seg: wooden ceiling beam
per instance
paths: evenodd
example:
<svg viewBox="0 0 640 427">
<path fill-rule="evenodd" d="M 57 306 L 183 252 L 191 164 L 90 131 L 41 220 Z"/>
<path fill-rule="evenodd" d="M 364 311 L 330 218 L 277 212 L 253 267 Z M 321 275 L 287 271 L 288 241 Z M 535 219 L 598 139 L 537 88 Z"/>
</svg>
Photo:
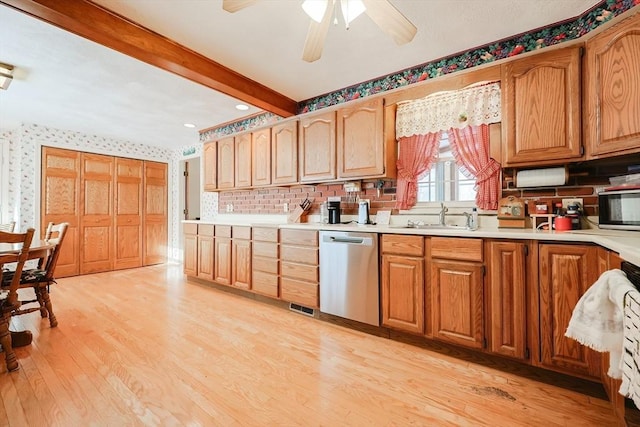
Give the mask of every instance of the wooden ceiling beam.
<svg viewBox="0 0 640 427">
<path fill-rule="evenodd" d="M 87 0 L 0 0 L 0 4 L 4 4 L 15 9 L 124 54 L 178 75 L 252 105 L 283 117 L 289 117 L 296 113 L 297 103 L 293 100 L 167 38 Z"/>
</svg>

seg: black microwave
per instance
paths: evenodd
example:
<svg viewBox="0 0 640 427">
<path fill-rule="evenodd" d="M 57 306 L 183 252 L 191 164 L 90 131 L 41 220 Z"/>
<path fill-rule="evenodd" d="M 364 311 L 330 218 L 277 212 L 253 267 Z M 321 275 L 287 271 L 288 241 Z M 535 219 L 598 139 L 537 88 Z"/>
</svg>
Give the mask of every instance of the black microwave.
<svg viewBox="0 0 640 427">
<path fill-rule="evenodd" d="M 608 190 L 598 193 L 599 207 L 599 227 L 605 229 L 640 230 L 640 188 L 634 188 L 632 189 L 626 189 Z"/>
</svg>

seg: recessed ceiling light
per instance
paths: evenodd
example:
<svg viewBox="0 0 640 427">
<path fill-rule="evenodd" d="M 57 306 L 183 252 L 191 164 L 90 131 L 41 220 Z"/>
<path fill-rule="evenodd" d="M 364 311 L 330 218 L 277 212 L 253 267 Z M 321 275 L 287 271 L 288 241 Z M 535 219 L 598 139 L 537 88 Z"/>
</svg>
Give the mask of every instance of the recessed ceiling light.
<svg viewBox="0 0 640 427">
<path fill-rule="evenodd" d="M 239 104 L 235 106 L 236 109 L 241 111 L 245 111 L 249 109 L 249 106 L 248 106 L 244 104 Z"/>
<path fill-rule="evenodd" d="M 195 124 L 189 123 L 185 123 L 184 126 L 188 128 L 194 128 L 196 127 Z"/>
</svg>

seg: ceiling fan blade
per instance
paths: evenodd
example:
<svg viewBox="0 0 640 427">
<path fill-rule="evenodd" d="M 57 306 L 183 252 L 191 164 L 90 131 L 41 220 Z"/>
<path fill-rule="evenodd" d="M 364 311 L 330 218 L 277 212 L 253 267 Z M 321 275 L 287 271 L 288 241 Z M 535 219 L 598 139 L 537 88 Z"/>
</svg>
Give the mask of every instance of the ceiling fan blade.
<svg viewBox="0 0 640 427">
<path fill-rule="evenodd" d="M 311 20 L 305 43 L 302 59 L 307 62 L 313 62 L 319 59 L 321 56 L 324 44 L 334 10 L 334 0 L 329 0 L 321 22 L 319 24 L 313 20 Z"/>
<path fill-rule="evenodd" d="M 393 38 L 397 45 L 401 45 L 410 42 L 414 37 L 418 29 L 400 12 L 387 0 L 362 0 L 366 8 L 365 12 L 382 30 Z"/>
<path fill-rule="evenodd" d="M 228 12 L 233 13 L 252 5 L 259 0 L 223 0 L 222 9 Z"/>
</svg>

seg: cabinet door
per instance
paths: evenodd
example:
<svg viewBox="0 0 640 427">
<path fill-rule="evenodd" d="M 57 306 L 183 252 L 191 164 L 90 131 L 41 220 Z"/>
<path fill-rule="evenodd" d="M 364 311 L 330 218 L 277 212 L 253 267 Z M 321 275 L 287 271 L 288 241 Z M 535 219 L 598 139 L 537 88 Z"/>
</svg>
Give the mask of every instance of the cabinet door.
<svg viewBox="0 0 640 427">
<path fill-rule="evenodd" d="M 640 151 L 640 15 L 636 15 L 625 20 L 586 42 L 585 67 L 585 95 L 584 102 L 585 136 L 591 157 L 603 157 Z"/>
<path fill-rule="evenodd" d="M 541 364 L 546 367 L 566 372 L 600 379 L 600 355 L 575 341 L 564 336 L 575 306 L 582 295 L 598 279 L 598 264 L 595 246 L 550 244 L 541 244 L 539 251 L 540 320 L 541 350 Z"/>
<path fill-rule="evenodd" d="M 56 269 L 56 277 L 65 277 L 79 274 L 79 250 L 80 238 L 79 230 L 80 208 L 80 152 L 42 146 L 41 220 L 40 227 L 44 232 L 49 222 L 59 223 L 64 221 L 69 224 L 64 242 L 60 252 Z"/>
<path fill-rule="evenodd" d="M 520 359 L 526 359 L 527 353 L 526 332 L 527 328 L 526 303 L 526 277 L 527 273 L 525 255 L 527 248 L 527 244 L 522 242 L 500 241 L 491 241 L 487 242 L 489 258 L 488 273 L 489 345 L 492 352 Z"/>
<path fill-rule="evenodd" d="M 245 187 L 249 187 L 252 185 L 251 176 L 252 161 L 251 156 L 252 150 L 251 133 L 245 133 L 235 137 L 235 188 Z"/>
<path fill-rule="evenodd" d="M 218 170 L 217 179 L 217 189 L 229 189 L 234 187 L 235 183 L 235 144 L 234 137 L 228 137 L 217 141 L 217 166 Z"/>
<path fill-rule="evenodd" d="M 252 186 L 263 186 L 271 184 L 271 128 L 267 128 L 252 133 L 251 137 L 252 141 L 252 156 L 251 165 L 252 173 Z"/>
<path fill-rule="evenodd" d="M 502 96 L 503 114 L 502 123 L 504 147 L 504 166 L 547 164 L 565 162 L 569 159 L 581 158 L 580 65 L 580 47 L 572 47 L 532 56 L 504 64 L 502 80 L 503 87 Z"/>
<path fill-rule="evenodd" d="M 388 327 L 408 332 L 420 334 L 424 333 L 424 258 L 384 254 L 382 258 L 381 298 L 382 304 L 382 324 Z"/>
<path fill-rule="evenodd" d="M 299 127 L 299 157 L 300 161 L 299 165 L 301 182 L 315 182 L 336 179 L 336 127 L 335 112 L 331 112 L 312 116 L 301 119 Z"/>
<path fill-rule="evenodd" d="M 81 207 L 80 226 L 81 243 L 80 248 L 80 274 L 85 274 L 112 270 L 113 263 L 113 180 L 114 158 L 109 156 L 81 153 L 81 190 L 80 203 Z"/>
<path fill-rule="evenodd" d="M 214 251 L 215 255 L 214 260 L 214 281 L 220 284 L 230 285 L 232 283 L 231 278 L 232 256 L 231 239 L 224 237 L 214 237 L 215 248 Z"/>
<path fill-rule="evenodd" d="M 469 262 L 432 259 L 430 268 L 431 303 L 433 318 L 434 337 L 443 340 L 473 348 L 480 348 L 484 347 L 483 302 L 483 283 L 482 264 Z"/>
<path fill-rule="evenodd" d="M 184 251 L 183 270 L 185 275 L 194 277 L 197 276 L 198 254 L 198 248 L 197 235 L 193 234 L 189 234 L 185 233 L 184 238 Z"/>
<path fill-rule="evenodd" d="M 197 276 L 202 279 L 211 280 L 213 279 L 214 262 L 214 240 L 213 236 L 198 235 L 197 241 L 198 246 L 197 251 L 198 262 L 197 263 Z"/>
<path fill-rule="evenodd" d="M 251 289 L 251 244 L 250 240 L 234 239 L 232 241 L 232 285 L 244 289 Z"/>
<path fill-rule="evenodd" d="M 203 173 L 204 191 L 215 191 L 217 188 L 217 143 L 214 141 L 203 144 Z"/>
<path fill-rule="evenodd" d="M 164 163 L 144 161 L 144 193 L 143 198 L 144 202 L 143 235 L 143 266 L 166 262 L 167 254 L 168 228 L 168 201 L 167 196 L 168 190 L 168 181 L 167 177 L 168 169 L 168 165 Z"/>
<path fill-rule="evenodd" d="M 143 200 L 143 161 L 139 160 L 122 158 L 115 158 L 115 200 L 114 269 L 134 268 L 142 266 L 143 241 L 142 236 Z"/>
<path fill-rule="evenodd" d="M 351 108 L 344 108 L 337 111 L 337 150 L 338 178 L 360 178 L 384 175 L 385 160 L 383 133 L 383 102 L 380 98 L 373 101 L 361 103 Z"/>
<path fill-rule="evenodd" d="M 273 126 L 271 133 L 272 143 L 271 147 L 272 163 L 272 184 L 290 184 L 298 182 L 298 121 L 291 121 Z"/>
</svg>

